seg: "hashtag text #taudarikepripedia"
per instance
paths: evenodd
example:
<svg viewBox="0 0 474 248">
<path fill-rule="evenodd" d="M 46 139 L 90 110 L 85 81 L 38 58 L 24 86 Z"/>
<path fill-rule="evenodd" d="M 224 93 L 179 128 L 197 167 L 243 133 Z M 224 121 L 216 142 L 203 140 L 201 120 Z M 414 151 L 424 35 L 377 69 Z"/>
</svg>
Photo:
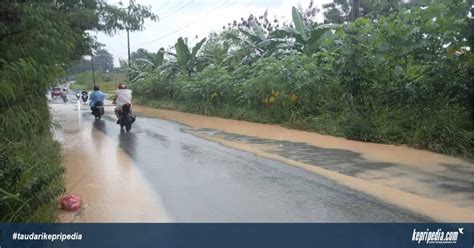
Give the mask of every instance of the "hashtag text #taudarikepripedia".
<svg viewBox="0 0 474 248">
<path fill-rule="evenodd" d="M 15 240 L 28 240 L 49 241 L 59 241 L 64 242 L 62 241 L 77 240 L 82 240 L 82 234 L 76 232 L 71 234 L 57 233 L 53 234 L 45 233 L 46 232 L 38 233 L 27 233 L 29 234 L 14 232 L 12 235 L 12 239 Z"/>
</svg>

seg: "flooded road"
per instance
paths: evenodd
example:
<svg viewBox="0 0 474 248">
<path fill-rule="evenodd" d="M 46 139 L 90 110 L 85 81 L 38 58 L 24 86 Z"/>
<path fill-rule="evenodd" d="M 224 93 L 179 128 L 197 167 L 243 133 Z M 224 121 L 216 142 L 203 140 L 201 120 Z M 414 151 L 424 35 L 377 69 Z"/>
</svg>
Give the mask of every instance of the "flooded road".
<svg viewBox="0 0 474 248">
<path fill-rule="evenodd" d="M 171 221 L 163 207 L 158 195 L 153 191 L 151 186 L 144 179 L 141 173 L 135 166 L 132 159 L 118 147 L 117 143 L 99 131 L 104 122 L 93 122 L 84 119 L 84 114 L 89 113 L 86 109 L 86 105 L 66 104 L 55 102 L 49 105 L 52 107 L 53 123 L 60 126 L 55 133 L 57 138 L 63 145 L 64 166 L 66 167 L 66 175 L 65 179 L 67 192 L 82 195 L 83 209 L 73 213 L 63 211 L 59 214 L 61 222 L 161 222 Z M 83 110 L 78 110 L 79 106 Z"/>
<path fill-rule="evenodd" d="M 80 105 L 85 109 L 78 111 L 75 103 L 56 103 L 51 104 L 54 121 L 62 127 L 58 129 L 58 138 L 64 145 L 67 192 L 82 194 L 85 208 L 81 213 L 72 214 L 64 213 L 61 218 L 63 222 L 98 222 L 121 221 L 153 222 L 160 221 L 195 222 L 399 222 L 413 222 L 429 221 L 430 218 L 401 209 L 304 169 L 225 146 L 192 134 L 193 128 L 163 119 L 139 117 L 129 133 L 121 131 L 115 123 L 111 107 L 107 107 L 104 119 L 96 122 L 85 105 Z"/>
<path fill-rule="evenodd" d="M 146 116 L 158 118 L 163 118 L 192 126 L 188 131 L 198 137 L 218 143 L 222 145 L 288 164 L 314 173 L 398 207 L 444 222 L 474 222 L 474 161 L 402 146 L 389 145 L 347 140 L 343 138 L 290 129 L 275 125 L 271 125 L 219 118 L 167 110 L 136 106 L 136 110 Z"/>
</svg>

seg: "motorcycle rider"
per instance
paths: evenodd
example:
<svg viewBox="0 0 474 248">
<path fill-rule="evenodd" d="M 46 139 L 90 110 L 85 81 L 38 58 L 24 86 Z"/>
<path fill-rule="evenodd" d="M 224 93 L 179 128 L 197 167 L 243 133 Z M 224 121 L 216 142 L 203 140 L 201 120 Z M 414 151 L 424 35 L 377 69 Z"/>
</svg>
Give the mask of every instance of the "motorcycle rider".
<svg viewBox="0 0 474 248">
<path fill-rule="evenodd" d="M 119 123 L 122 107 L 125 104 L 131 104 L 132 100 L 132 90 L 128 89 L 127 90 L 127 85 L 125 83 L 121 83 L 118 85 L 118 89 L 116 93 L 115 97 L 113 101 L 116 105 L 114 112 L 118 120 L 117 119 L 117 124 L 119 124 Z M 130 107 L 130 109 L 130 114 L 132 111 Z"/>
<path fill-rule="evenodd" d="M 62 93 L 61 91 L 61 95 L 62 97 L 64 102 L 67 102 L 68 101 L 67 94 L 67 89 L 65 88 L 64 87 Z"/>
<path fill-rule="evenodd" d="M 88 97 L 88 91 L 85 89 L 83 89 L 81 93 L 81 95 L 83 99 L 84 102 L 86 102 Z"/>
<path fill-rule="evenodd" d="M 90 105 L 91 111 L 93 111 L 96 103 L 97 102 L 101 101 L 99 102 L 105 103 L 106 95 L 106 94 L 101 91 L 100 90 L 99 86 L 94 86 L 94 91 L 91 93 L 90 98 Z"/>
</svg>

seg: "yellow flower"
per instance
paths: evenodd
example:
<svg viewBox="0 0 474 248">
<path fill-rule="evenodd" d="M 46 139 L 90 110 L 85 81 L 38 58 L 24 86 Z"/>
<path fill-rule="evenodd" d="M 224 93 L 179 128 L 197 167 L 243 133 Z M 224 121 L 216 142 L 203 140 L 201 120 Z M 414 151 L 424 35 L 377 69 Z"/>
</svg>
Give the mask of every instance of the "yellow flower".
<svg viewBox="0 0 474 248">
<path fill-rule="evenodd" d="M 271 96 L 269 100 L 270 103 L 276 102 L 275 101 L 276 98 L 273 96 Z"/>
<path fill-rule="evenodd" d="M 290 95 L 290 99 L 294 104 L 296 102 L 298 98 L 295 94 L 291 93 Z"/>
</svg>

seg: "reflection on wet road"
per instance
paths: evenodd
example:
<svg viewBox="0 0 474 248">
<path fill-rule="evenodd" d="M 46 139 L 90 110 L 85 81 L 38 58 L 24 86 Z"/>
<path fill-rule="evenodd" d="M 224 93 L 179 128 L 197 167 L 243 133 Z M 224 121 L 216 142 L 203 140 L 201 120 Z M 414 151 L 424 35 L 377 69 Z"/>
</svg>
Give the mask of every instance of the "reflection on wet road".
<svg viewBox="0 0 474 248">
<path fill-rule="evenodd" d="M 440 164 L 443 168 L 437 172 L 428 166 L 424 168 L 405 166 L 399 163 L 370 160 L 355 152 L 341 149 L 324 148 L 300 142 L 281 141 L 265 139 L 242 135 L 226 133 L 221 131 L 211 129 L 199 128 L 192 131 L 212 137 L 218 137 L 226 140 L 259 146 L 263 151 L 274 153 L 289 159 L 312 165 L 316 165 L 325 169 L 338 172 L 345 175 L 372 180 L 376 180 L 384 184 L 389 185 L 396 183 L 397 187 L 409 192 L 417 194 L 440 198 L 446 201 L 452 201 L 456 200 L 459 205 L 474 206 L 474 180 L 472 177 L 474 170 L 470 165 L 452 165 Z"/>
<path fill-rule="evenodd" d="M 189 127 L 161 119 L 139 117 L 131 132 L 122 132 L 110 113 L 100 121 L 95 121 L 89 113 L 83 111 L 81 119 L 84 127 L 90 122 L 95 129 L 116 143 L 117 152 L 125 152 L 132 160 L 134 165 L 141 173 L 143 177 L 161 199 L 165 208 L 171 219 L 183 222 L 208 221 L 213 222 L 296 222 L 308 221 L 325 222 L 359 222 L 363 221 L 394 222 L 425 221 L 426 218 L 402 210 L 340 185 L 322 177 L 277 161 L 263 158 L 196 137 L 186 131 Z M 91 142 L 92 149 L 100 149 L 100 144 Z M 91 135 L 98 135 L 92 130 Z"/>
<path fill-rule="evenodd" d="M 56 138 L 64 145 L 62 149 L 66 171 L 65 179 L 67 192 L 82 195 L 83 205 L 81 210 L 73 213 L 64 211 L 60 213 L 60 222 L 160 222 L 171 221 L 163 206 L 159 197 L 143 177 L 131 158 L 119 147 L 115 141 L 104 134 L 109 124 L 105 121 L 93 121 L 89 119 L 87 105 L 58 104 L 54 101 L 50 104 L 54 120 L 61 128 L 56 131 Z"/>
</svg>

